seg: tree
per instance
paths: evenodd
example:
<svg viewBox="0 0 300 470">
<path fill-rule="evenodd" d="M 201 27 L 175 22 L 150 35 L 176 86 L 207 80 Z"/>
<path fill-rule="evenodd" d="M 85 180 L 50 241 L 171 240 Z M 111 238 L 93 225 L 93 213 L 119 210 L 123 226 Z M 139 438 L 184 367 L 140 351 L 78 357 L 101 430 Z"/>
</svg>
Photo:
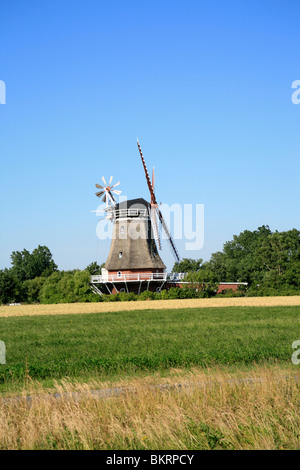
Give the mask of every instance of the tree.
<svg viewBox="0 0 300 470">
<path fill-rule="evenodd" d="M 0 271 L 0 303 L 4 304 L 15 301 L 17 302 L 21 300 L 22 294 L 22 287 L 21 283 L 17 277 L 8 269 L 3 269 L 5 270 Z"/>
<path fill-rule="evenodd" d="M 97 262 L 92 262 L 84 269 L 89 272 L 90 275 L 96 275 L 101 274 L 101 270 L 105 265 L 105 263 L 104 263 L 99 266 Z"/>
<path fill-rule="evenodd" d="M 226 269 L 226 279 L 219 279 L 220 281 L 224 280 L 229 281 L 237 280 L 247 282 L 262 280 L 263 274 L 263 269 L 258 256 L 258 251 L 262 245 L 263 241 L 267 239 L 271 234 L 271 229 L 267 226 L 263 226 L 254 231 L 246 230 L 238 235 L 233 235 L 233 240 L 225 243 L 223 250 L 224 257 L 223 261 Z"/>
<path fill-rule="evenodd" d="M 39 302 L 41 289 L 46 279 L 46 277 L 35 277 L 37 278 L 27 280 L 23 282 L 22 296 L 22 300 L 29 303 L 35 303 Z"/>
<path fill-rule="evenodd" d="M 46 277 L 53 273 L 53 272 L 57 270 L 57 266 L 53 260 L 52 255 L 48 247 L 39 245 L 38 248 L 34 249 L 32 253 L 25 249 L 21 252 L 17 251 L 11 254 L 12 266 L 11 270 L 14 275 L 21 281 L 23 281 L 36 278 L 41 276 Z"/>
<path fill-rule="evenodd" d="M 268 284 L 270 284 L 270 279 L 273 279 L 272 284 L 276 283 L 278 285 L 295 284 L 299 286 L 297 283 L 300 263 L 300 232 L 295 229 L 280 233 L 277 231 L 271 234 L 265 239 L 257 253 L 257 255 L 265 272 L 265 280 L 268 280 Z"/>
<path fill-rule="evenodd" d="M 229 241 L 224 244 L 223 250 L 212 254 L 210 260 L 197 266 L 192 265 L 195 260 L 184 259 L 181 263 L 175 263 L 173 270 L 180 270 L 189 272 L 186 280 L 194 284 L 199 282 L 199 285 L 225 281 L 229 282 L 234 281 L 247 282 L 252 292 L 259 284 L 262 293 L 277 289 L 277 292 L 288 290 L 298 290 L 300 285 L 300 231 L 295 229 L 285 232 L 272 232 L 268 226 L 262 226 L 253 231 L 246 230 L 237 235 L 233 235 L 233 240 Z"/>
<path fill-rule="evenodd" d="M 51 276 L 47 277 L 40 291 L 39 298 L 41 302 L 46 304 L 57 303 L 82 302 L 99 301 L 99 296 L 95 294 L 91 291 L 90 280 L 90 274 L 85 270 L 83 271 L 76 270 L 70 271 L 54 272 Z"/>
<path fill-rule="evenodd" d="M 197 260 L 193 259 L 185 258 L 184 259 L 180 261 L 175 263 L 173 267 L 172 272 L 179 272 L 183 273 L 188 272 L 194 272 L 199 271 L 203 262 L 202 258 Z"/>
<path fill-rule="evenodd" d="M 227 259 L 224 253 L 219 251 L 220 252 L 213 253 L 211 256 L 211 260 L 206 263 L 205 264 L 206 271 L 211 273 L 211 280 L 218 282 L 226 281 L 227 277 L 227 263 L 228 265 Z"/>
<path fill-rule="evenodd" d="M 204 263 L 202 267 L 211 272 L 211 279 L 216 282 L 228 281 L 254 282 L 262 281 L 264 274 L 264 270 L 258 255 L 258 251 L 262 245 L 263 241 L 272 233 L 268 226 L 263 226 L 254 231 L 246 230 L 238 235 L 234 235 L 232 240 L 225 243 L 222 252 L 217 252 L 211 255 L 211 259 L 206 263 Z"/>
</svg>

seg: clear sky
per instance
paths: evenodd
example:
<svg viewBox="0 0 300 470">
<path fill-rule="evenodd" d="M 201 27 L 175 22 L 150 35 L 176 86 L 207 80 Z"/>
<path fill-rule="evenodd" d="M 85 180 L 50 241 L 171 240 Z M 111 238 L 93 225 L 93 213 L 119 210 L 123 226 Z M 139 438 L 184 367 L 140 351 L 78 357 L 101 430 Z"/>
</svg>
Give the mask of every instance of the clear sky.
<svg viewBox="0 0 300 470">
<path fill-rule="evenodd" d="M 207 259 L 234 235 L 246 229 L 253 230 L 264 224 L 280 231 L 299 228 L 300 106 L 292 103 L 292 82 L 300 79 L 299 40 L 299 1 L 257 0 L 214 1 L 186 0 L 117 1 L 89 0 L 0 0 L 0 79 L 6 83 L 6 104 L 0 106 L 0 221 L 0 269 L 10 266 L 10 252 L 26 248 L 31 251 L 40 244 L 49 246 L 60 269 L 84 268 L 93 261 L 103 262 L 108 254 L 109 241 L 100 242 L 96 236 L 97 216 L 90 212 L 98 206 L 94 184 L 112 175 L 128 198 L 144 197 L 150 199 L 136 143 L 138 136 L 149 170 L 155 165 L 157 198 L 164 203 L 205 204 L 205 241 L 203 249 L 193 252 L 184 250 L 184 240 L 176 242 L 181 256 Z M 173 258 L 165 245 L 161 254 L 168 268 L 172 267 Z"/>
</svg>

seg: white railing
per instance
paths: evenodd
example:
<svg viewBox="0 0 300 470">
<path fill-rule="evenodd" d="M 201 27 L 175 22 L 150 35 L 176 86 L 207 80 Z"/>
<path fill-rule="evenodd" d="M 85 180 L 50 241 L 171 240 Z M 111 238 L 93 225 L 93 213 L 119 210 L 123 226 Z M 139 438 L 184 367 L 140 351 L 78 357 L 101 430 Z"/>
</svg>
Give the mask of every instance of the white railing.
<svg viewBox="0 0 300 470">
<path fill-rule="evenodd" d="M 170 281 L 180 281 L 184 279 L 187 273 L 168 273 L 168 275 L 167 280 Z"/>
<path fill-rule="evenodd" d="M 186 273 L 128 273 L 124 274 L 113 274 L 97 275 L 91 276 L 91 283 L 120 282 L 146 281 L 167 281 L 174 282 L 183 280 Z"/>
<path fill-rule="evenodd" d="M 149 213 L 147 208 L 144 209 L 140 208 L 119 209 L 117 210 L 113 207 L 108 209 L 107 208 L 107 212 L 111 214 L 116 218 L 138 217 L 140 216 L 145 217 L 149 216 Z"/>
<path fill-rule="evenodd" d="M 127 274 L 112 274 L 104 275 L 92 276 L 91 283 L 111 282 L 119 282 L 142 281 L 165 281 L 167 278 L 167 273 L 131 273 Z"/>
</svg>

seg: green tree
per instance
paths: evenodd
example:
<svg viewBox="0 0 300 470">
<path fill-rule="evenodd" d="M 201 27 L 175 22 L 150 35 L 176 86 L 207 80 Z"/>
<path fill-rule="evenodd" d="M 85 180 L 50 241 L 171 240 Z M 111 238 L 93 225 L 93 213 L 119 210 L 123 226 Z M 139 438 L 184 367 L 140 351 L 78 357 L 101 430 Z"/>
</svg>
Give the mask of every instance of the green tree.
<svg viewBox="0 0 300 470">
<path fill-rule="evenodd" d="M 300 232 L 295 229 L 281 233 L 277 231 L 269 235 L 263 242 L 257 253 L 257 255 L 264 270 L 264 275 L 263 282 L 269 286 L 290 286 L 299 287 L 300 257 Z"/>
<path fill-rule="evenodd" d="M 268 226 L 263 226 L 253 231 L 246 230 L 238 235 L 234 235 L 232 240 L 224 244 L 223 250 L 212 254 L 210 260 L 202 263 L 198 270 L 186 269 L 189 273 L 186 278 L 194 287 L 196 283 L 204 286 L 225 281 L 229 282 L 233 281 L 247 282 L 249 286 L 249 293 L 254 294 L 256 289 L 263 295 L 270 293 L 294 291 L 299 290 L 300 282 L 300 232 L 295 229 L 285 232 L 272 232 Z"/>
<path fill-rule="evenodd" d="M 40 298 L 40 292 L 46 279 L 46 277 L 38 277 L 36 278 L 27 280 L 23 282 L 22 287 L 23 285 L 22 294 L 22 300 L 23 300 L 28 303 L 38 303 Z"/>
<path fill-rule="evenodd" d="M 101 274 L 101 270 L 105 265 L 105 263 L 103 263 L 100 265 L 99 266 L 97 262 L 92 262 L 84 269 L 89 272 L 90 275 L 96 275 Z"/>
<path fill-rule="evenodd" d="M 201 267 L 203 260 L 201 259 L 196 260 L 194 259 L 184 258 L 184 259 L 180 261 L 175 263 L 173 267 L 172 272 L 182 272 L 180 273 L 189 272 L 194 272 L 198 271 Z"/>
<path fill-rule="evenodd" d="M 199 273 L 200 275 L 199 280 L 206 280 L 210 279 L 216 282 L 226 281 L 227 277 L 227 265 L 228 261 L 226 255 L 221 251 L 211 254 L 211 259 L 205 264 L 206 276 L 203 276 L 203 273 Z"/>
<path fill-rule="evenodd" d="M 218 279 L 221 281 L 236 281 L 251 282 L 255 280 L 261 280 L 263 276 L 263 270 L 258 255 L 258 251 L 262 245 L 263 241 L 267 239 L 271 232 L 270 228 L 267 226 L 263 226 L 254 231 L 246 230 L 238 235 L 234 235 L 233 240 L 225 243 L 223 250 L 226 272 L 225 279 Z"/>
<path fill-rule="evenodd" d="M 57 303 L 88 302 L 100 301 L 99 295 L 93 293 L 90 286 L 90 274 L 85 270 L 83 271 L 75 270 L 71 271 L 54 272 L 51 276 L 47 277 L 40 291 L 39 298 L 41 302 L 46 304 Z"/>
<path fill-rule="evenodd" d="M 21 281 L 23 281 L 36 278 L 41 276 L 46 277 L 52 273 L 57 270 L 57 266 L 53 260 L 52 255 L 48 247 L 39 245 L 38 248 L 34 249 L 32 253 L 25 249 L 21 252 L 17 251 L 12 253 L 11 256 L 12 267 L 11 270 L 14 275 Z"/>
<path fill-rule="evenodd" d="M 22 299 L 22 285 L 19 279 L 8 269 L 3 269 L 5 270 L 0 271 L 0 303 L 4 304 L 15 301 L 18 302 Z"/>
</svg>

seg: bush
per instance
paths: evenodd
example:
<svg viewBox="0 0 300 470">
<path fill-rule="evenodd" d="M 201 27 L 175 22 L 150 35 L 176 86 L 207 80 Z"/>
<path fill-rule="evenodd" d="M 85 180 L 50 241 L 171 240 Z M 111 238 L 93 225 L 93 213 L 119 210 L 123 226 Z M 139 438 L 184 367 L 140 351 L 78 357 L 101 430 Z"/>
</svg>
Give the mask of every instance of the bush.
<svg viewBox="0 0 300 470">
<path fill-rule="evenodd" d="M 40 298 L 40 292 L 47 278 L 43 277 L 37 277 L 34 279 L 27 280 L 23 282 L 22 297 L 23 300 L 28 303 L 38 303 Z"/>
<path fill-rule="evenodd" d="M 135 293 L 129 293 L 123 292 L 118 294 L 119 296 L 120 301 L 135 301 L 139 298 L 138 297 Z"/>
<path fill-rule="evenodd" d="M 157 293 L 147 290 L 145 291 L 144 291 L 138 296 L 138 300 L 143 300 L 141 301 L 147 300 L 151 300 L 155 299 L 155 294 Z"/>
<path fill-rule="evenodd" d="M 164 300 L 168 299 L 168 293 L 166 289 L 162 289 L 164 290 L 161 290 L 160 295 L 160 299 Z"/>
<path fill-rule="evenodd" d="M 99 301 L 99 296 L 93 293 L 90 286 L 90 276 L 87 271 L 83 271 L 75 270 L 76 271 L 59 272 L 55 272 L 45 280 L 39 294 L 39 298 L 40 302 L 45 304 L 58 303 L 89 302 Z"/>
<path fill-rule="evenodd" d="M 217 296 L 215 297 L 223 297 L 227 298 L 236 297 L 240 297 L 241 295 L 231 289 L 225 289 L 215 295 Z"/>
<path fill-rule="evenodd" d="M 294 288 L 287 286 L 278 287 L 276 288 L 268 287 L 261 285 L 263 286 L 251 286 L 247 291 L 246 296 L 248 297 L 269 296 L 287 296 L 300 295 L 300 289 Z"/>
<path fill-rule="evenodd" d="M 6 269 L 1 271 L 0 272 L 0 304 L 4 304 L 12 302 L 18 302 L 22 300 L 22 284 L 18 278 L 10 270 Z"/>
<path fill-rule="evenodd" d="M 209 298 L 210 296 L 207 291 L 203 290 L 199 291 L 198 290 L 197 297 L 198 298 Z"/>
<path fill-rule="evenodd" d="M 182 288 L 181 290 L 180 288 L 179 297 L 181 299 L 185 299 L 198 298 L 198 293 L 196 289 L 194 288 Z"/>
<path fill-rule="evenodd" d="M 103 294 L 101 297 L 104 302 L 116 302 L 120 301 L 119 294 Z"/>
<path fill-rule="evenodd" d="M 167 299 L 178 299 L 180 295 L 180 291 L 181 289 L 177 287 L 171 287 L 167 292 Z"/>
</svg>

